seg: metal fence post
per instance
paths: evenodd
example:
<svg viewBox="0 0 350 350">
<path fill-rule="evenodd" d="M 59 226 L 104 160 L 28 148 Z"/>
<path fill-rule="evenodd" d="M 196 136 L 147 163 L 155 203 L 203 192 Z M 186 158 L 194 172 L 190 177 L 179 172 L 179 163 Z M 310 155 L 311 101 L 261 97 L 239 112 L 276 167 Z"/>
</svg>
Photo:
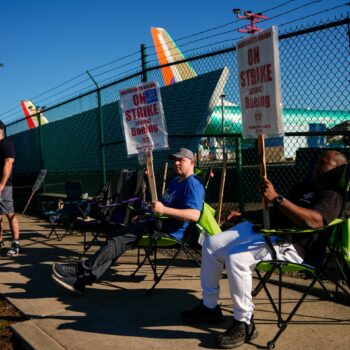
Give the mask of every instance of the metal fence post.
<svg viewBox="0 0 350 350">
<path fill-rule="evenodd" d="M 93 82 L 97 89 L 96 90 L 98 103 L 99 119 L 100 143 L 101 153 L 102 173 L 102 182 L 104 185 L 107 181 L 106 171 L 105 152 L 104 132 L 103 115 L 102 109 L 101 94 L 101 90 L 98 84 L 89 71 L 86 71 L 88 75 Z"/>
<path fill-rule="evenodd" d="M 45 164 L 43 152 L 43 145 L 42 132 L 41 127 L 42 129 L 41 116 L 40 118 L 41 112 L 41 111 L 38 106 L 37 111 L 37 115 L 36 115 L 38 122 L 38 131 L 39 143 L 40 161 L 40 172 L 41 170 L 41 169 L 45 169 Z M 45 180 L 44 178 L 43 187 L 43 191 L 46 192 Z"/>
<path fill-rule="evenodd" d="M 40 112 L 38 109 L 36 116 L 38 123 L 38 133 L 39 141 L 40 159 L 40 166 L 42 170 L 44 167 L 44 163 L 43 150 L 42 141 L 41 124 Z"/>
</svg>

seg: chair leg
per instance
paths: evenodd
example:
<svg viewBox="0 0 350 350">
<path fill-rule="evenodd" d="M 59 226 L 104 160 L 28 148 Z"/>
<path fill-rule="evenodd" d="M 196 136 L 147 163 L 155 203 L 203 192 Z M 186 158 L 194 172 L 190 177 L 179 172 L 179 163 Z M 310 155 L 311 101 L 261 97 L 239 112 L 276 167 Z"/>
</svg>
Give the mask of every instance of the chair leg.
<svg viewBox="0 0 350 350">
<path fill-rule="evenodd" d="M 275 270 L 276 269 L 272 269 L 271 271 L 266 272 L 264 276 L 261 277 L 261 281 L 259 276 L 259 283 L 258 284 L 253 291 L 252 294 L 253 297 L 256 297 L 263 288 L 263 285 L 266 284 Z M 257 274 L 258 272 L 260 277 L 261 276 L 260 274 L 257 269 Z"/>
<path fill-rule="evenodd" d="M 82 258 L 92 246 L 96 241 L 102 248 L 102 245 L 98 238 L 101 233 L 101 231 L 90 231 L 93 236 L 91 241 L 89 242 L 87 242 L 87 231 L 84 231 L 83 234 L 84 238 L 83 249 Z"/>
<path fill-rule="evenodd" d="M 274 349 L 276 343 L 278 339 L 285 330 L 290 322 L 309 293 L 317 281 L 319 281 L 321 275 L 321 271 L 320 271 L 316 274 L 314 274 L 314 278 L 310 284 L 304 292 L 302 296 L 292 310 L 288 316 L 285 320 L 282 319 L 281 315 L 281 310 L 279 309 L 280 316 L 279 317 L 279 329 L 278 331 L 272 340 L 267 343 L 269 349 Z M 281 282 L 279 288 L 282 288 Z M 281 301 L 279 301 L 279 306 L 281 303 Z M 280 298 L 281 294 L 279 294 Z"/>
<path fill-rule="evenodd" d="M 164 275 L 177 257 L 181 251 L 185 249 L 184 245 L 181 245 L 173 256 L 169 262 L 160 274 L 160 275 L 155 276 L 155 281 L 151 288 L 147 290 L 146 295 L 151 295 L 154 289 L 161 280 Z"/>
<path fill-rule="evenodd" d="M 56 229 L 58 225 L 55 223 L 50 223 L 50 228 L 51 226 L 50 234 L 49 232 L 48 238 L 50 238 L 53 233 L 55 234 L 58 241 L 60 240 L 60 238 L 58 234 Z"/>
<path fill-rule="evenodd" d="M 140 252 L 140 248 L 138 248 L 137 267 L 135 271 L 131 274 L 131 277 L 135 277 L 137 272 L 141 269 L 144 264 L 148 261 L 151 268 L 153 272 L 155 282 L 158 277 L 157 272 L 157 255 L 156 250 L 157 252 L 156 245 L 156 239 L 151 238 L 150 241 L 149 246 L 144 248 L 145 255 L 141 262 L 140 260 L 140 256 L 141 256 Z M 152 260 L 151 256 L 153 255 L 155 256 Z"/>
</svg>

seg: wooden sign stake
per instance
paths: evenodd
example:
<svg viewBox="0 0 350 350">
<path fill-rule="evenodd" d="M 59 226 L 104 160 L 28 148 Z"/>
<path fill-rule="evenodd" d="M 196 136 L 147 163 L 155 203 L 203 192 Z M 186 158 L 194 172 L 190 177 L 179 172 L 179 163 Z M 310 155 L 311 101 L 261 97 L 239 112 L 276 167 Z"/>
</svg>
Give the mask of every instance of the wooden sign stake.
<svg viewBox="0 0 350 350">
<path fill-rule="evenodd" d="M 265 139 L 263 134 L 259 134 L 258 137 L 259 160 L 260 170 L 260 175 L 262 179 L 266 179 L 267 177 L 266 162 L 265 143 Z M 262 198 L 263 214 L 263 220 L 265 230 L 270 228 L 270 222 L 268 204 L 264 198 Z"/>
<path fill-rule="evenodd" d="M 227 165 L 227 153 L 225 152 L 223 152 L 223 163 L 221 177 L 220 187 L 219 194 L 219 198 L 217 215 L 216 219 L 219 225 L 220 225 L 221 221 L 221 217 L 223 202 L 223 197 L 225 184 Z"/>
<path fill-rule="evenodd" d="M 152 151 L 148 151 L 146 154 L 146 165 L 149 183 L 150 188 L 151 196 L 152 201 L 158 201 L 156 185 L 154 172 L 153 163 L 153 155 Z"/>
<path fill-rule="evenodd" d="M 167 175 L 168 169 L 168 162 L 166 162 L 164 168 L 163 178 L 162 189 L 162 194 L 164 194 L 166 186 Z"/>
</svg>

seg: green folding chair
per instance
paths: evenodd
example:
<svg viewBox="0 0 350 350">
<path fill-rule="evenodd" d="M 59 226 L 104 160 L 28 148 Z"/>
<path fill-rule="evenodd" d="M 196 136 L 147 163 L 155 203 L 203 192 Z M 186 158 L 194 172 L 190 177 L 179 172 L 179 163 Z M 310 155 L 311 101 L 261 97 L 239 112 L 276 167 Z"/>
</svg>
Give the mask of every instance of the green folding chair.
<svg viewBox="0 0 350 350">
<path fill-rule="evenodd" d="M 157 285 L 178 256 L 183 252 L 188 255 L 200 266 L 200 260 L 197 258 L 200 254 L 190 242 L 195 237 L 213 235 L 222 231 L 215 219 L 215 210 L 206 203 L 204 203 L 200 218 L 197 223 L 191 223 L 188 227 L 182 240 L 178 240 L 165 233 L 156 231 L 147 235 L 143 235 L 138 244 L 138 248 L 142 248 L 145 254 L 142 260 L 140 258 L 140 249 L 138 255 L 137 268 L 132 275 L 133 277 L 145 263 L 148 262 L 152 269 L 153 273 L 154 283 L 151 288 L 147 292 L 147 294 L 151 294 L 153 290 Z M 174 253 L 169 261 L 159 274 L 158 270 L 158 255 L 157 253 L 159 249 L 175 249 Z M 163 217 L 162 219 L 167 219 Z"/>
<path fill-rule="evenodd" d="M 345 205 L 347 201 L 347 195 L 349 191 L 349 166 L 344 166 L 340 182 L 341 187 L 344 191 L 344 196 L 342 216 L 336 219 L 326 226 L 316 229 L 311 229 L 303 230 L 299 229 L 263 230 L 259 231 L 269 240 L 268 236 L 277 235 L 292 235 L 304 233 L 328 235 L 327 242 L 327 251 L 321 259 L 317 266 L 313 266 L 305 263 L 299 264 L 275 259 L 268 261 L 261 262 L 257 265 L 256 270 L 259 282 L 252 294 L 254 297 L 263 289 L 264 289 L 277 317 L 277 322 L 278 330 L 274 337 L 267 343 L 268 349 L 274 349 L 278 339 L 285 330 L 300 307 L 316 283 L 319 283 L 330 299 L 336 298 L 340 289 L 350 297 L 350 218 L 346 217 L 345 210 Z M 283 318 L 284 310 L 282 310 L 283 302 L 283 274 L 292 272 L 299 272 L 306 273 L 310 278 L 310 282 L 299 299 L 286 317 Z M 272 296 L 267 284 L 274 271 L 278 274 L 278 290 L 277 303 Z M 325 280 L 333 282 L 335 286 L 335 291 L 331 293 L 323 282 Z M 336 263 L 331 265 L 336 267 L 335 273 L 331 274 L 329 268 L 333 260 Z M 345 282 L 346 286 L 341 282 Z"/>
</svg>

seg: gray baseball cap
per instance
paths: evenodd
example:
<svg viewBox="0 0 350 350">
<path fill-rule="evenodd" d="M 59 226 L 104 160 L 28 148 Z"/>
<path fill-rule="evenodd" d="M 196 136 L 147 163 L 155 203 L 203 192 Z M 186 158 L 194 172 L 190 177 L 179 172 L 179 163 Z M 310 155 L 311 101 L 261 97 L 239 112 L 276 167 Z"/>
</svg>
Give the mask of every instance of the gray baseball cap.
<svg viewBox="0 0 350 350">
<path fill-rule="evenodd" d="M 195 158 L 193 152 L 190 150 L 185 148 L 181 148 L 177 150 L 176 153 L 169 155 L 168 159 L 171 160 L 184 158 L 188 158 L 193 161 L 195 160 Z"/>
</svg>

